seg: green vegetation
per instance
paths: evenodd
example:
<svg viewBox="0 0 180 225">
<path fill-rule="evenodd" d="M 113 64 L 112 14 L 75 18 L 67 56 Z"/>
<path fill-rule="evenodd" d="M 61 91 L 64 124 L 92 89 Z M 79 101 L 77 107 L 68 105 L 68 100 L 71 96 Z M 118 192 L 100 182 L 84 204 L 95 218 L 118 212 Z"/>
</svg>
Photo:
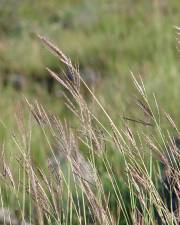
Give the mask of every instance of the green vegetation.
<svg viewBox="0 0 180 225">
<path fill-rule="evenodd" d="M 127 106 L 127 102 L 131 105 L 128 93 L 125 101 L 124 93 L 131 90 L 130 85 L 130 70 L 135 74 L 140 74 L 143 78 L 148 92 L 155 92 L 158 96 L 160 102 L 167 107 L 167 110 L 174 113 L 173 117 L 178 119 L 179 109 L 175 106 L 178 99 L 178 90 L 179 82 L 177 78 L 179 69 L 178 56 L 176 45 L 176 37 L 173 25 L 178 25 L 179 11 L 179 1 L 172 1 L 171 3 L 159 1 L 136 1 L 136 4 L 129 1 L 100 1 L 96 0 L 90 1 L 60 1 L 54 0 L 45 2 L 43 1 L 18 1 L 9 0 L 9 4 L 5 1 L 1 1 L 0 9 L 1 13 L 0 29 L 1 33 L 0 46 L 0 68 L 1 77 L 6 76 L 11 73 L 17 73 L 33 77 L 38 76 L 48 76 L 45 67 L 47 66 L 60 72 L 60 67 L 58 61 L 43 50 L 36 37 L 35 33 L 44 34 L 56 43 L 74 62 L 79 64 L 81 68 L 91 68 L 101 76 L 101 80 L 98 84 L 97 88 L 106 100 L 118 109 L 121 101 L 123 108 Z M 116 92 L 116 97 L 111 91 Z"/>
<path fill-rule="evenodd" d="M 177 36 L 174 25 L 178 25 L 180 2 L 176 0 L 171 2 L 159 1 L 141 1 L 101 0 L 83 1 L 77 0 L 25 1 L 4 0 L 0 1 L 0 77 L 2 81 L 14 74 L 21 74 L 28 80 L 22 92 L 17 92 L 9 85 L 2 88 L 0 104 L 0 134 L 2 154 L 1 183 L 1 207 L 8 207 L 17 214 L 18 221 L 29 220 L 36 224 L 96 224 L 144 224 L 137 221 L 143 219 L 145 224 L 155 224 L 157 211 L 169 224 L 173 224 L 173 213 L 162 203 L 160 186 L 161 168 L 159 161 L 167 157 L 163 151 L 167 152 L 166 145 L 173 136 L 179 134 L 171 119 L 178 125 L 180 121 L 179 92 L 180 81 L 179 76 L 179 57 L 177 49 Z M 55 85 L 55 93 L 48 95 L 46 88 L 35 83 L 36 77 L 44 79 L 49 76 L 46 67 L 61 75 L 67 86 L 60 82 Z M 64 62 L 60 56 L 56 57 L 48 51 L 37 38 L 37 34 L 45 35 L 66 53 L 73 63 Z M 77 84 L 62 73 L 71 71 L 74 77 L 79 81 L 79 72 L 72 65 L 79 65 L 79 69 L 82 76 L 80 93 Z M 179 168 L 168 162 L 167 166 L 171 173 L 178 172 Z M 90 82 L 86 74 L 95 76 L 95 82 Z M 144 211 L 138 205 L 144 201 Z M 45 45 L 52 44 L 42 38 Z M 65 106 L 66 101 L 74 113 Z M 90 88 L 83 84 L 84 79 Z M 57 121 L 55 115 L 62 121 Z M 140 123 L 131 120 L 141 120 Z M 49 50 L 54 51 L 51 45 Z M 36 98 L 39 103 L 34 103 Z M 97 180 L 92 176 L 98 176 Z"/>
</svg>

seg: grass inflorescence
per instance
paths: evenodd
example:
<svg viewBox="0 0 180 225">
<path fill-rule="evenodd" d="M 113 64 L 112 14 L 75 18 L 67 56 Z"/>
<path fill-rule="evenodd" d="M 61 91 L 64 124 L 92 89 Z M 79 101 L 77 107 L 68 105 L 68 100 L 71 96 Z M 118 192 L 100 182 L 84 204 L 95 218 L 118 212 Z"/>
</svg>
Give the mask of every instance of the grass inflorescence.
<svg viewBox="0 0 180 225">
<path fill-rule="evenodd" d="M 17 154 L 11 153 L 7 158 L 3 148 L 1 159 L 2 163 L 1 170 L 2 185 L 0 189 L 1 205 L 10 207 L 12 203 L 15 215 L 13 224 L 27 224 L 26 220 L 33 224 L 84 224 L 88 225 L 93 224 L 111 225 L 124 224 L 179 224 L 179 193 L 180 189 L 179 176 L 179 156 L 180 140 L 178 128 L 171 117 L 157 102 L 155 95 L 149 97 L 141 76 L 137 79 L 132 73 L 132 81 L 136 90 L 135 102 L 137 107 L 137 112 L 134 118 L 127 116 L 120 117 L 121 125 L 117 124 L 90 87 L 86 83 L 81 75 L 79 70 L 61 50 L 45 37 L 39 35 L 38 37 L 57 58 L 69 72 L 60 74 L 47 67 L 48 72 L 64 90 L 65 103 L 74 121 L 62 118 L 47 111 L 39 102 L 33 102 L 25 98 L 29 111 L 26 116 L 28 124 L 23 124 L 23 115 L 21 109 L 17 121 L 17 129 L 11 135 L 13 147 L 17 149 Z M 34 130 L 33 126 L 38 126 L 44 137 L 40 139 L 47 152 L 41 164 L 37 165 L 36 161 L 32 156 L 32 138 Z M 162 120 L 166 120 L 172 128 L 174 134 L 161 126 Z M 88 99 L 82 94 L 84 89 L 90 94 Z M 12 215 L 8 215 L 9 219 L 13 220 Z M 6 219 L 4 212 L 4 224 Z"/>
</svg>

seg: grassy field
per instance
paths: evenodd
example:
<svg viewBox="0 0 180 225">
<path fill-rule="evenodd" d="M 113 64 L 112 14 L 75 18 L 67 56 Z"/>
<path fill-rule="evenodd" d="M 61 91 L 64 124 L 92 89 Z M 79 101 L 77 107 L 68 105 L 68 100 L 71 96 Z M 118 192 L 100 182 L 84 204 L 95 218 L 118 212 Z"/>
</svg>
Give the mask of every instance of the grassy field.
<svg viewBox="0 0 180 225">
<path fill-rule="evenodd" d="M 0 115 L 0 131 L 2 167 L 1 177 L 3 181 L 0 189 L 1 195 L 1 208 L 8 207 L 14 212 L 19 220 L 30 220 L 36 224 L 104 224 L 155 224 L 155 217 L 154 208 L 164 215 L 168 215 L 166 208 L 157 207 L 159 203 L 157 199 L 158 190 L 149 191 L 158 186 L 161 167 L 159 165 L 158 151 L 153 150 L 158 157 L 154 159 L 149 149 L 164 150 L 170 138 L 177 135 L 180 121 L 179 92 L 180 81 L 179 76 L 180 71 L 177 32 L 174 26 L 178 26 L 180 5 L 179 0 L 169 1 L 142 1 L 102 0 L 82 1 L 78 0 L 24 1 L 2 0 L 0 4 L 0 81 L 14 74 L 23 75 L 28 82 L 20 93 L 10 86 L 6 87 L 1 86 Z M 44 79 L 48 76 L 47 67 L 59 74 L 71 67 L 52 54 L 37 36 L 37 34 L 44 35 L 63 51 L 72 61 L 74 65 L 78 65 L 80 73 L 92 91 L 92 93 L 82 84 L 80 97 L 76 85 L 65 79 L 69 86 L 68 90 L 57 82 L 55 86 L 55 94 L 48 95 L 46 87 L 35 83 L 36 77 Z M 79 159 L 70 155 L 66 163 L 66 157 L 57 155 L 56 148 L 52 143 L 59 143 L 59 134 L 62 139 L 62 144 L 66 150 L 72 146 L 82 151 L 85 158 L 83 170 Z M 52 170 L 51 165 L 57 158 L 61 165 L 56 167 L 60 167 L 65 175 L 63 190 L 58 186 L 57 177 Z M 144 223 L 137 222 L 139 215 L 137 211 L 138 207 L 137 186 L 141 189 L 139 193 L 143 196 L 147 210 L 143 211 Z M 77 115 L 71 112 L 64 103 L 68 101 L 76 107 Z M 142 187 L 137 177 L 140 173 L 143 177 L 147 192 Z M 92 168 L 96 170 L 100 180 L 95 181 L 91 177 L 93 173 Z M 54 124 L 52 115 L 56 115 L 61 121 Z M 171 119 L 164 112 L 168 112 L 177 127 L 173 127 Z M 174 224 L 173 219 L 160 215 L 167 218 L 168 224 Z M 47 116 L 39 104 L 43 105 L 47 112 Z M 28 106 L 26 99 L 35 107 Z M 140 124 L 131 120 L 140 120 Z M 42 202 L 46 206 L 46 211 L 42 206 Z M 79 148 L 73 143 L 78 142 Z M 89 184 L 94 181 L 94 187 Z M 127 176 L 126 170 L 131 171 Z M 40 103 L 34 105 L 35 100 Z M 68 98 L 63 97 L 64 92 Z M 149 124 L 145 126 L 141 122 Z M 134 154 L 130 154 L 129 148 Z M 102 155 L 97 151 L 103 151 Z M 84 182 L 87 178 L 89 183 Z M 142 91 L 144 86 L 146 91 Z"/>
</svg>

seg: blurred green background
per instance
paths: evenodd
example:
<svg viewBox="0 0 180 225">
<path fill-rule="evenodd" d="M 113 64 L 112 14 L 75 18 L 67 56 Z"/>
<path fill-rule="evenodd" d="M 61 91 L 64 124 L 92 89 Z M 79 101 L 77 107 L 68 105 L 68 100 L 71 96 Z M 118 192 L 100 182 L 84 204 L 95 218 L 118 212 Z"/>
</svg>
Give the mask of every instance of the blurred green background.
<svg viewBox="0 0 180 225">
<path fill-rule="evenodd" d="M 179 0 L 170 1 L 166 0 L 90 0 L 53 0 L 49 1 L 39 0 L 0 0 L 0 7 L 0 96 L 0 135 L 1 141 L 9 149 L 11 145 L 10 136 L 10 130 L 16 130 L 16 115 L 20 108 L 29 109 L 24 102 L 24 95 L 30 100 L 38 99 L 50 112 L 54 112 L 63 118 L 70 119 L 69 112 L 65 107 L 62 88 L 50 79 L 45 68 L 48 67 L 60 73 L 62 68 L 58 61 L 42 44 L 35 34 L 45 35 L 66 53 L 74 63 L 79 65 L 80 72 L 85 80 L 95 93 L 115 121 L 120 124 L 121 115 L 140 118 L 134 102 L 137 91 L 135 91 L 130 73 L 131 70 L 137 78 L 140 74 L 145 84 L 147 91 L 151 96 L 155 93 L 161 109 L 168 111 L 178 126 L 180 122 L 179 92 L 180 80 L 179 75 L 180 69 L 176 30 L 173 26 L 178 25 L 180 18 L 180 4 Z M 32 142 L 32 148 L 35 153 L 35 162 L 41 162 L 44 158 L 44 144 L 39 142 L 41 132 L 35 126 Z M 162 127 L 168 127 L 166 122 L 162 121 Z M 87 99 L 89 95 L 84 91 Z"/>
<path fill-rule="evenodd" d="M 180 121 L 179 92 L 180 81 L 179 76 L 180 69 L 178 48 L 176 39 L 177 35 L 174 26 L 179 24 L 180 16 L 180 4 L 179 0 L 170 1 L 166 0 L 90 0 L 55 0 L 47 1 L 41 0 L 37 1 L 33 0 L 0 0 L 0 85 L 1 89 L 0 108 L 0 136 L 2 143 L 6 143 L 8 150 L 10 145 L 9 136 L 10 130 L 16 129 L 15 116 L 19 108 L 25 107 L 23 95 L 30 99 L 38 99 L 49 111 L 54 112 L 64 118 L 68 119 L 69 113 L 65 106 L 61 87 L 50 79 L 45 68 L 48 67 L 60 73 L 62 68 L 57 59 L 39 41 L 36 34 L 45 35 L 64 51 L 67 55 L 71 57 L 73 62 L 78 65 L 84 79 L 93 90 L 112 117 L 118 124 L 123 113 L 131 117 L 139 117 L 134 104 L 134 99 L 136 92 L 133 87 L 130 71 L 132 71 L 137 78 L 140 74 L 145 84 L 147 91 L 151 96 L 155 93 L 161 108 L 169 112 L 177 125 Z M 44 149 L 43 144 L 39 145 L 40 132 L 36 127 L 32 141 L 37 163 L 43 159 L 44 153 L 38 149 Z M 162 121 L 162 126 L 168 128 L 166 123 Z M 84 91 L 87 99 L 89 95 Z"/>
<path fill-rule="evenodd" d="M 158 90 L 158 94 L 162 101 L 168 105 L 170 110 L 174 110 L 171 99 L 178 97 L 177 85 L 178 81 L 179 57 L 176 47 L 176 36 L 173 26 L 178 24 L 180 18 L 179 13 L 180 4 L 178 0 L 170 1 L 155 0 L 149 1 L 138 0 L 134 1 L 129 0 L 125 1 L 121 0 L 94 0 L 90 1 L 70 0 L 33 1 L 9 0 L 0 0 L 0 72 L 1 80 L 7 79 L 13 82 L 13 78 L 7 78 L 14 74 L 24 76 L 23 84 L 29 81 L 36 81 L 47 76 L 45 69 L 46 66 L 56 70 L 60 69 L 58 61 L 47 51 L 43 49 L 35 34 L 38 33 L 46 36 L 60 47 L 65 53 L 71 57 L 74 62 L 79 64 L 81 70 L 87 72 L 87 75 L 93 84 L 97 83 L 102 89 L 105 95 L 113 97 L 113 102 L 120 102 L 122 93 L 127 93 L 129 86 L 128 82 L 130 71 L 141 75 L 147 84 L 147 88 L 153 92 Z M 35 85 L 28 85 L 29 90 Z"/>
</svg>

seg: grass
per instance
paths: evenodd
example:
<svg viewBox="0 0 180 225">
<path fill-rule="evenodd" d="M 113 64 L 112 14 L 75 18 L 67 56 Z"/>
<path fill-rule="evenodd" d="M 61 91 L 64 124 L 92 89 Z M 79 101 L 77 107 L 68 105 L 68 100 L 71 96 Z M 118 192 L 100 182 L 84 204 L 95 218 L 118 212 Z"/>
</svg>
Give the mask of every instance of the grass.
<svg viewBox="0 0 180 225">
<path fill-rule="evenodd" d="M 127 89 L 131 91 L 130 70 L 135 74 L 140 73 L 143 78 L 148 93 L 157 93 L 159 100 L 162 104 L 167 106 L 167 111 L 174 112 L 174 118 L 178 119 L 179 111 L 175 104 L 178 100 L 178 89 L 179 85 L 178 76 L 179 67 L 178 58 L 178 54 L 176 50 L 176 36 L 173 26 L 177 24 L 178 18 L 179 1 L 174 1 L 171 3 L 150 3 L 138 1 L 135 3 L 120 1 L 99 1 L 93 1 L 89 3 L 82 1 L 58 1 L 54 0 L 49 3 L 45 3 L 41 2 L 32 4 L 28 1 L 18 4 L 14 3 L 7 5 L 0 22 L 5 26 L 6 22 L 15 27 L 6 26 L 8 30 L 1 28 L 2 32 L 0 48 L 1 77 L 14 73 L 22 74 L 28 77 L 47 76 L 44 66 L 48 66 L 60 72 L 58 61 L 41 48 L 34 33 L 45 34 L 59 46 L 72 58 L 73 62 L 78 63 L 82 72 L 84 68 L 92 68 L 94 72 L 100 74 L 101 80 L 100 84 L 98 83 L 96 89 L 97 95 L 102 95 L 109 103 L 113 102 L 115 108 L 120 108 L 120 101 L 123 108 L 131 106 L 131 96 L 127 95 L 126 99 L 122 98 Z M 15 6 L 17 10 L 15 17 L 12 24 L 11 12 Z M 111 85 L 116 89 L 116 96 L 112 92 Z M 133 107 L 128 111 L 133 112 Z M 173 97 L 174 101 L 170 101 Z"/>
<path fill-rule="evenodd" d="M 173 215 L 162 202 L 161 195 L 161 168 L 159 160 L 165 158 L 159 152 L 166 151 L 166 143 L 178 133 L 169 116 L 163 112 L 169 112 L 175 124 L 179 125 L 179 67 L 175 27 L 178 21 L 179 1 L 174 1 L 170 3 L 136 1 L 136 3 L 120 1 L 100 1 L 87 2 L 83 1 L 53 1 L 46 3 L 42 1 L 32 3 L 25 1 L 18 4 L 12 1 L 4 8 L 0 23 L 0 28 L 2 35 L 0 39 L 0 72 L 1 76 L 17 73 L 30 77 L 39 76 L 47 76 L 46 65 L 56 73 L 65 68 L 59 60 L 41 47 L 34 33 L 46 34 L 71 57 L 73 63 L 69 65 L 66 59 L 65 64 L 72 69 L 75 77 L 81 80 L 73 65 L 80 64 L 80 73 L 84 80 L 83 69 L 92 68 L 95 73 L 100 74 L 100 81 L 92 88 L 92 92 L 82 83 L 80 93 L 75 84 L 64 78 L 68 86 L 68 90 L 58 84 L 57 90 L 63 90 L 68 98 L 50 96 L 41 88 L 31 83 L 22 95 L 9 88 L 2 90 L 0 103 L 1 113 L 1 122 L 0 135 L 2 142 L 2 159 L 5 163 L 2 167 L 3 182 L 1 188 L 1 206 L 10 207 L 12 211 L 17 213 L 20 221 L 26 220 L 36 224 L 88 224 L 96 222 L 100 224 L 144 224 L 155 224 L 157 210 L 161 217 L 169 220 Z M 145 126 L 141 123 L 134 122 L 124 117 L 149 123 L 154 126 Z M 38 124 L 32 117 L 39 114 L 45 117 L 45 124 L 38 116 Z M 32 105 L 36 98 L 46 108 L 47 114 L 39 104 Z M 34 115 L 30 114 L 27 105 L 24 101 L 24 96 L 28 98 L 30 108 Z M 68 102 L 75 115 L 64 106 L 64 99 Z M 170 171 L 179 171 L 170 165 L 168 160 L 168 167 Z M 149 116 L 146 111 L 149 107 L 154 116 Z M 16 7 L 17 11 L 13 16 L 11 11 Z M 91 185 L 93 175 L 98 177 Z M 66 153 L 72 148 L 73 155 Z M 130 70 L 134 72 L 135 80 L 131 75 Z M 145 91 L 141 92 L 142 85 L 146 87 Z M 90 181 L 85 177 L 84 170 L 88 175 Z M 145 205 L 143 211 L 139 204 Z M 57 120 L 53 121 L 54 113 Z M 170 220 L 167 224 L 173 224 Z M 58 146 L 64 145 L 63 149 Z"/>
<path fill-rule="evenodd" d="M 28 126 L 24 126 L 23 117 L 19 116 L 17 132 L 12 134 L 12 140 L 17 149 L 16 160 L 9 158 L 8 163 L 4 155 L 2 155 L 3 166 L 1 175 L 4 181 L 1 193 L 3 205 L 14 205 L 14 201 L 18 203 L 16 212 L 21 216 L 16 218 L 20 221 L 29 220 L 36 224 L 151 224 L 156 224 L 158 219 L 167 224 L 178 224 L 178 216 L 170 206 L 173 202 L 166 202 L 166 196 L 162 195 L 159 185 L 163 188 L 160 162 L 164 165 L 166 173 L 165 177 L 173 189 L 168 192 L 170 196 L 179 190 L 179 179 L 178 154 L 175 141 L 167 130 L 162 128 L 160 121 L 166 118 L 178 136 L 179 132 L 169 114 L 159 110 L 159 107 L 154 97 L 154 106 L 150 102 L 141 77 L 139 81 L 132 75 L 133 82 L 138 94 L 137 104 L 144 115 L 144 119 L 139 120 L 139 125 L 135 127 L 125 121 L 134 120 L 126 118 L 123 125 L 118 125 L 84 81 L 79 72 L 67 56 L 46 38 L 39 36 L 40 40 L 57 56 L 60 61 L 68 67 L 72 74 L 72 80 L 65 73 L 63 78 L 50 69 L 47 70 L 53 78 L 66 89 L 69 95 L 66 99 L 66 104 L 76 119 L 76 127 L 72 126 L 72 120 L 67 121 L 46 112 L 42 105 L 36 102 L 32 104 L 30 100 L 26 100 L 30 110 Z M 48 162 L 44 157 L 44 163 L 37 165 L 33 159 L 32 148 L 32 138 L 35 134 L 33 128 L 34 120 L 39 126 L 49 150 Z M 94 107 L 90 107 L 85 98 L 81 95 L 79 83 L 87 89 L 91 97 Z M 5 193 L 9 193 L 9 187 L 12 192 L 7 198 Z M 114 156 L 118 160 L 115 166 Z M 175 179 L 175 183 L 171 183 L 171 179 Z M 167 148 L 168 138 L 170 143 Z"/>
</svg>

